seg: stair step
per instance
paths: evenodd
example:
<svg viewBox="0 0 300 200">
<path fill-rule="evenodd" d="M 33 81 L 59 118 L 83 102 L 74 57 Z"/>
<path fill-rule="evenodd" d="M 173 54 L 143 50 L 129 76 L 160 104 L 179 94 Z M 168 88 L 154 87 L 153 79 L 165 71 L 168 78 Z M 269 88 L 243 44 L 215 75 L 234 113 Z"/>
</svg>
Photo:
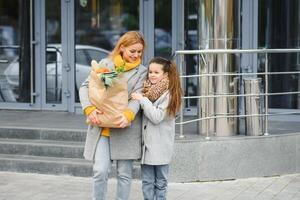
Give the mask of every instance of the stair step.
<svg viewBox="0 0 300 200">
<path fill-rule="evenodd" d="M 0 171 L 7 171 L 18 172 L 31 173 L 54 174 L 60 174 L 78 176 L 84 177 L 88 177 L 92 176 L 92 163 L 83 159 L 73 158 L 62 158 L 48 157 L 36 156 L 20 155 L 16 155 L 0 154 Z M 140 166 L 138 162 L 135 162 L 133 170 L 133 179 L 140 179 Z M 110 177 L 116 177 L 116 167 L 115 163 L 113 163 L 111 172 Z"/>
<path fill-rule="evenodd" d="M 5 126 L 1 126 L 0 129 L 0 138 L 5 138 L 26 139 L 47 140 L 69 141 L 74 141 L 81 142 L 85 141 L 86 135 L 86 131 L 84 130 L 66 129 L 62 129 L 40 128 L 22 128 Z"/>
<path fill-rule="evenodd" d="M 0 154 L 0 170 L 3 171 L 24 172 L 50 174 L 61 174 L 77 176 L 91 176 L 92 172 L 92 164 L 83 159 L 78 159 L 46 157 L 36 156 L 20 155 L 16 155 Z"/>
<path fill-rule="evenodd" d="M 87 177 L 92 176 L 92 163 L 85 160 L 83 158 L 84 143 L 86 135 L 86 130 L 80 129 L 77 130 L 73 129 L 39 128 L 33 127 L 17 127 L 3 126 L 0 127 L 0 171 L 9 171 L 29 173 L 60 174 Z M 134 163 L 133 177 L 136 179 L 140 179 L 140 165 L 138 161 Z M 116 177 L 116 169 L 115 162 L 113 162 L 110 176 Z"/>
<path fill-rule="evenodd" d="M 39 140 L 17 139 L 0 139 L 0 154 L 10 154 L 23 155 L 44 156 L 53 157 L 76 158 L 83 158 L 84 143 L 82 142 L 57 141 L 47 140 Z"/>
</svg>

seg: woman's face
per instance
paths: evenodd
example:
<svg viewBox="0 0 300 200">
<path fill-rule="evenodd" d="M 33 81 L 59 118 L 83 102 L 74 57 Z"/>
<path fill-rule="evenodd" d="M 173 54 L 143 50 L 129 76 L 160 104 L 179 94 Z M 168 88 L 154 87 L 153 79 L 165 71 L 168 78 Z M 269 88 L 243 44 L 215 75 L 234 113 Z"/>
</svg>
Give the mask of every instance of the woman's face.
<svg viewBox="0 0 300 200">
<path fill-rule="evenodd" d="M 149 66 L 148 73 L 148 77 L 149 81 L 153 84 L 155 84 L 162 80 L 163 78 L 167 76 L 167 72 L 166 74 L 163 70 L 163 66 L 160 64 L 155 63 L 151 63 Z"/>
<path fill-rule="evenodd" d="M 143 48 L 144 48 L 142 44 L 141 43 L 137 43 L 126 47 L 121 47 L 122 56 L 125 61 L 130 63 L 134 63 L 135 62 L 140 58 L 141 58 L 143 52 Z"/>
</svg>

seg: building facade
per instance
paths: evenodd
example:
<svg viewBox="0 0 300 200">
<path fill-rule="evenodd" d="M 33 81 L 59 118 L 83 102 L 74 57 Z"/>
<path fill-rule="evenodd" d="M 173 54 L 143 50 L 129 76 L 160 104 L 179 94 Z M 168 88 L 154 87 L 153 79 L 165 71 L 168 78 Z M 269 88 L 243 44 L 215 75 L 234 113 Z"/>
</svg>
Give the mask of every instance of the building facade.
<svg viewBox="0 0 300 200">
<path fill-rule="evenodd" d="M 72 112 L 80 112 L 80 106 L 78 96 L 78 89 L 81 83 L 87 76 L 91 59 L 99 60 L 107 55 L 121 35 L 128 30 L 140 30 L 144 35 L 147 42 L 144 65 L 154 56 L 162 56 L 170 59 L 176 50 L 189 49 L 246 49 L 269 48 L 300 48 L 300 0 L 281 0 L 277 1 L 267 0 L 228 0 L 224 1 L 190 0 L 163 0 L 159 1 L 149 0 L 134 0 L 130 1 L 114 0 L 10 0 L 0 2 L 0 109 L 53 110 Z M 270 71 L 299 71 L 300 61 L 299 53 L 271 55 L 269 63 Z M 270 76 L 270 92 L 277 92 L 298 91 L 300 84 L 299 76 L 294 74 Z M 265 60 L 258 55 L 246 55 L 241 58 L 232 60 L 235 66 L 231 71 L 240 72 L 260 72 Z M 270 97 L 269 108 L 280 109 L 296 109 L 300 108 L 299 94 Z M 184 74 L 189 75 L 199 73 L 200 59 L 195 55 L 185 57 L 185 65 Z M 185 96 L 199 95 L 199 83 L 197 78 L 188 78 L 184 80 Z M 198 106 L 197 100 L 187 100 L 185 104 L 186 111 L 194 114 Z M 220 41 L 218 44 L 211 41 Z"/>
</svg>

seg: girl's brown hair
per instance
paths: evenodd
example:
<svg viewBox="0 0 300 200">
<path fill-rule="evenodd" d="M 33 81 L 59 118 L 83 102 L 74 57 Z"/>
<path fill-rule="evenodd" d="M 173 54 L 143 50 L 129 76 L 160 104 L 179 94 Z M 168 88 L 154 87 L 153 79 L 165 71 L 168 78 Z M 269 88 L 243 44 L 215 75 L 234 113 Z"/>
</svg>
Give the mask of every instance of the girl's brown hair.
<svg viewBox="0 0 300 200">
<path fill-rule="evenodd" d="M 109 56 L 110 57 L 112 58 L 120 54 L 121 54 L 121 46 L 126 47 L 139 43 L 143 45 L 143 50 L 141 58 L 142 57 L 143 57 L 145 46 L 146 44 L 143 36 L 140 32 L 136 31 L 128 31 L 120 37 L 117 43 L 112 51 Z"/>
<path fill-rule="evenodd" d="M 151 60 L 149 64 L 154 63 L 159 64 L 163 66 L 163 72 L 168 73 L 169 83 L 169 90 L 171 98 L 170 97 L 169 103 L 167 108 L 167 112 L 168 116 L 172 116 L 175 117 L 180 108 L 182 101 L 181 96 L 182 98 L 182 91 L 179 74 L 177 70 L 176 65 L 173 61 L 160 57 L 156 57 Z"/>
</svg>

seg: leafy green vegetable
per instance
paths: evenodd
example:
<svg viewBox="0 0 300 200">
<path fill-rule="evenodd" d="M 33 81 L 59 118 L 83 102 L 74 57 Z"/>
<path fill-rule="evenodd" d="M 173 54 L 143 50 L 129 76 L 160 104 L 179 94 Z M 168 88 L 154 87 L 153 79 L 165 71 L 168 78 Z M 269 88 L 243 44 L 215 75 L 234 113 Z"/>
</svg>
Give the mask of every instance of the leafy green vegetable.
<svg viewBox="0 0 300 200">
<path fill-rule="evenodd" d="M 103 81 L 104 84 L 107 90 L 108 87 L 111 87 L 113 83 L 113 79 L 118 77 L 118 74 L 123 73 L 125 70 L 125 66 L 123 65 L 119 67 L 114 70 L 115 71 L 101 73 L 99 74 L 99 78 L 102 82 Z"/>
</svg>

